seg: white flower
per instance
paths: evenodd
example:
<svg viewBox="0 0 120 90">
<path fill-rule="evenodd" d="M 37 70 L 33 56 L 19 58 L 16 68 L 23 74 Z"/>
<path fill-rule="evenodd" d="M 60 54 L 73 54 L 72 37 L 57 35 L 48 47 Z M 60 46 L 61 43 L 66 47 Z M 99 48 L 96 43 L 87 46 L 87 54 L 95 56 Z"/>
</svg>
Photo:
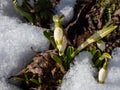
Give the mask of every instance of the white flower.
<svg viewBox="0 0 120 90">
<path fill-rule="evenodd" d="M 60 56 L 63 55 L 67 45 L 67 40 L 65 36 L 63 31 L 62 24 L 61 25 L 63 18 L 64 20 L 64 15 L 61 15 L 60 17 L 56 15 L 54 16 L 53 17 L 53 21 L 55 22 L 54 29 L 55 27 L 54 34 L 54 38 L 58 51 L 59 49 L 59 54 Z"/>
<path fill-rule="evenodd" d="M 105 80 L 107 76 L 107 62 L 105 62 L 103 66 L 100 70 L 98 75 L 98 79 L 99 83 L 102 83 L 100 84 L 104 83 Z"/>
<path fill-rule="evenodd" d="M 62 42 L 62 46 L 59 48 L 58 46 L 59 52 L 60 57 L 62 55 L 63 55 L 67 45 L 67 40 L 65 36 L 63 36 Z"/>
<path fill-rule="evenodd" d="M 57 46 L 62 44 L 63 35 L 63 31 L 60 27 L 56 27 L 54 31 L 54 39 Z"/>
<path fill-rule="evenodd" d="M 62 28 L 58 27 L 56 27 L 54 31 L 54 39 L 57 47 L 59 51 L 59 54 L 60 56 L 63 55 L 64 51 L 66 48 L 67 44 L 67 40 L 64 34 L 63 35 L 63 31 Z"/>
</svg>

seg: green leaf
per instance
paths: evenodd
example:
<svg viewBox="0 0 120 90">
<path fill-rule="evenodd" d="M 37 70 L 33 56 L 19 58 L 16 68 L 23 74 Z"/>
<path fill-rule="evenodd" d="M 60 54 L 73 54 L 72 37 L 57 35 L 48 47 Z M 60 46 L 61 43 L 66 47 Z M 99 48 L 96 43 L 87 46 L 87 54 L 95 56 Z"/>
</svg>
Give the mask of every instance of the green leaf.
<svg viewBox="0 0 120 90">
<path fill-rule="evenodd" d="M 60 65 L 63 67 L 64 67 L 63 64 L 62 60 L 56 55 L 53 55 L 52 59 L 53 57 L 53 61 L 54 60 Z"/>
<path fill-rule="evenodd" d="M 50 36 L 50 42 L 55 49 L 56 47 L 56 46 L 53 36 Z"/>
<path fill-rule="evenodd" d="M 25 10 L 22 6 L 18 5 L 18 4 L 17 0 L 13 0 L 14 7 L 15 7 L 17 11 L 21 13 L 24 17 L 26 17 L 31 24 L 35 23 L 34 22 L 33 19 L 31 15 L 27 10 L 26 12 L 26 8 Z"/>
<path fill-rule="evenodd" d="M 70 46 L 68 46 L 66 53 L 66 54 L 68 65 L 71 61 L 72 57 L 71 56 L 74 51 L 74 47 Z"/>
<path fill-rule="evenodd" d="M 55 49 L 56 47 L 56 45 L 54 41 L 53 35 L 53 31 L 48 29 L 49 30 L 46 30 L 43 32 L 45 36 L 50 42 Z"/>
<path fill-rule="evenodd" d="M 43 32 L 46 37 L 50 40 L 50 36 L 53 36 L 53 31 L 48 29 Z"/>
<path fill-rule="evenodd" d="M 71 57 L 75 57 L 75 54 L 76 56 L 79 52 L 90 44 L 99 40 L 103 38 L 117 28 L 117 25 L 111 25 L 113 24 L 109 25 L 108 27 L 104 27 L 103 29 L 98 31 L 91 36 L 83 43 L 82 43 L 72 55 Z"/>
<path fill-rule="evenodd" d="M 17 77 L 15 77 L 15 79 L 21 81 L 25 81 L 25 79 Z"/>
<path fill-rule="evenodd" d="M 62 84 L 62 80 L 58 80 L 58 83 L 61 84 Z"/>
<path fill-rule="evenodd" d="M 41 84 L 42 82 L 41 78 L 39 76 L 38 78 L 38 83 Z"/>
<path fill-rule="evenodd" d="M 59 18 L 60 22 L 62 22 L 64 18 L 64 17 L 63 13 Z"/>
<path fill-rule="evenodd" d="M 74 47 L 70 46 L 69 45 L 66 52 L 66 56 L 70 56 L 74 51 Z"/>
<path fill-rule="evenodd" d="M 93 47 L 91 51 L 90 49 L 91 54 L 94 56 L 97 50 L 96 51 L 96 47 Z"/>
<path fill-rule="evenodd" d="M 27 85 L 29 85 L 29 81 L 28 77 L 26 73 L 24 73 L 25 81 Z"/>
<path fill-rule="evenodd" d="M 69 45 L 66 51 L 65 55 L 63 55 L 64 61 L 63 60 L 63 65 L 67 71 L 69 68 L 70 62 L 71 62 L 73 58 L 72 59 L 71 55 L 74 51 L 74 47 L 70 46 Z"/>
<path fill-rule="evenodd" d="M 42 84 L 41 83 L 41 80 L 38 81 L 38 80 L 31 78 L 30 81 L 38 85 Z"/>
<path fill-rule="evenodd" d="M 94 65 L 97 59 L 98 61 L 98 59 L 101 55 L 101 54 L 100 50 L 96 50 L 96 51 L 93 57 L 93 61 Z"/>
</svg>

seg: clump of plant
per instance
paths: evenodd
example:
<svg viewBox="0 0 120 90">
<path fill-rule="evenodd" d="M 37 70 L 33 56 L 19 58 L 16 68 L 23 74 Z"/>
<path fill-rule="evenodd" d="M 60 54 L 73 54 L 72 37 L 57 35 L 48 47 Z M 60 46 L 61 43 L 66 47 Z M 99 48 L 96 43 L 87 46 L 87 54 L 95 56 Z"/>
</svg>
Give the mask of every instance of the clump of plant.
<svg viewBox="0 0 120 90">
<path fill-rule="evenodd" d="M 94 77 L 97 79 L 100 84 L 103 84 L 104 83 L 107 76 L 108 70 L 108 62 L 110 58 L 111 60 L 111 57 L 109 53 L 101 51 L 101 49 L 98 49 L 95 47 L 90 50 L 92 55 L 93 55 L 93 60 L 92 58 L 93 63 L 93 67 L 97 68 L 98 70 L 97 74 L 98 72 L 97 76 Z"/>
<path fill-rule="evenodd" d="M 25 89 L 26 89 L 31 86 L 32 87 L 36 87 L 37 85 L 37 87 L 41 85 L 42 84 L 42 80 L 41 79 L 38 75 L 33 74 L 29 74 L 29 75 L 24 71 L 26 70 L 21 71 L 23 72 L 23 75 L 18 77 L 16 76 L 14 76 L 16 80 L 17 80 L 22 82 L 24 86 L 21 86 Z M 10 78 L 12 78 L 11 76 Z M 25 88 L 25 86 L 26 86 L 26 87 Z M 31 89 L 32 89 L 32 88 L 31 87 Z"/>
<path fill-rule="evenodd" d="M 103 26 L 108 25 L 111 23 L 112 23 L 113 16 L 115 11 L 119 8 L 117 4 L 116 6 L 116 2 L 113 0 L 97 0 L 96 4 L 94 5 L 92 10 L 94 11 L 90 11 L 86 16 L 86 17 L 89 21 L 88 22 L 90 26 L 91 29 L 97 29 L 101 29 Z M 91 27 L 92 25 L 92 28 Z"/>
<path fill-rule="evenodd" d="M 39 26 L 44 27 L 48 27 L 49 25 L 49 23 L 52 18 L 54 8 L 52 3 L 51 0 L 21 0 L 22 3 L 19 3 L 18 0 L 13 0 L 13 4 L 17 11 L 25 17 L 26 21 L 28 21 L 30 24 Z"/>
<path fill-rule="evenodd" d="M 112 15 L 115 11 L 117 7 L 116 6 L 114 0 L 102 0 L 100 1 L 100 5 L 102 8 L 103 13 L 104 11 L 104 16 L 103 14 L 105 21 L 105 23 L 110 22 L 112 17 Z"/>
<path fill-rule="evenodd" d="M 59 56 L 55 55 L 54 54 L 53 59 L 58 63 L 66 70 L 70 69 L 69 68 L 70 63 L 76 55 L 90 44 L 96 42 L 97 42 L 98 47 L 103 51 L 105 49 L 105 45 L 103 44 L 105 44 L 101 39 L 103 38 L 117 28 L 117 26 L 112 24 L 111 24 L 107 26 L 103 27 L 103 29 L 96 32 L 91 36 L 77 48 L 75 49 L 74 47 L 70 46 L 66 46 L 67 41 L 66 39 L 64 43 L 63 43 L 65 35 L 63 32 L 64 32 L 64 29 L 62 27 L 61 20 L 63 20 L 63 15 L 59 16 L 54 16 L 53 19 L 55 20 L 53 20 L 55 24 L 54 29 L 55 30 L 51 32 L 54 34 L 49 33 L 52 31 L 50 30 L 44 31 L 44 35 L 48 38 L 53 46 L 54 47 L 58 49 L 59 55 Z M 63 48 L 62 51 L 63 49 L 62 54 L 61 56 L 60 46 L 62 48 L 63 46 L 64 50 Z M 56 39 L 57 36 L 57 41 Z"/>
</svg>

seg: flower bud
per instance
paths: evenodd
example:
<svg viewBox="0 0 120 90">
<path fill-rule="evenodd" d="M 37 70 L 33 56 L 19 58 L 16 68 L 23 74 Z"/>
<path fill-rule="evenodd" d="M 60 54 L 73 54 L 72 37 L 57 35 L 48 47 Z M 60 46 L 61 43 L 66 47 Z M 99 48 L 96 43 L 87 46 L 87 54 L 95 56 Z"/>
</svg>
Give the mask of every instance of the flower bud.
<svg viewBox="0 0 120 90">
<path fill-rule="evenodd" d="M 56 16 L 53 17 L 53 20 L 55 23 L 54 29 L 55 27 L 54 34 L 54 39 L 57 47 L 59 51 L 59 54 L 60 56 L 63 55 L 67 45 L 67 40 L 63 32 L 63 29 L 61 23 L 64 17 L 62 14 L 60 17 Z"/>
<path fill-rule="evenodd" d="M 98 76 L 99 74 L 98 79 L 99 83 L 103 84 L 107 76 L 107 62 L 105 62 L 103 66 L 100 70 Z"/>
<path fill-rule="evenodd" d="M 54 39 L 57 46 L 61 45 L 60 46 L 63 44 L 62 43 L 63 35 L 63 31 L 60 27 L 56 27 L 54 31 Z"/>
<path fill-rule="evenodd" d="M 59 48 L 58 46 L 59 52 L 60 57 L 62 55 L 63 55 L 67 45 L 67 40 L 65 36 L 63 36 L 62 42 L 62 46 Z"/>
<path fill-rule="evenodd" d="M 67 40 L 65 36 L 64 34 L 63 36 L 63 31 L 60 27 L 56 27 L 54 31 L 54 39 L 57 47 L 59 51 L 59 54 L 60 56 L 64 54 L 64 50 L 66 49 L 67 44 Z"/>
</svg>

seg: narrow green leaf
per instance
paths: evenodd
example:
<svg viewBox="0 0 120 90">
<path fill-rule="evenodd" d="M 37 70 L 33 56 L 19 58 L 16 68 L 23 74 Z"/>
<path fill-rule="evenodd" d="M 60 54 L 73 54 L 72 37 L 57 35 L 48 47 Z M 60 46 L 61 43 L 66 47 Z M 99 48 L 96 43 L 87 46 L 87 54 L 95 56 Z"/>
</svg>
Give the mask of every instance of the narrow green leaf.
<svg viewBox="0 0 120 90">
<path fill-rule="evenodd" d="M 22 6 L 18 5 L 18 4 L 17 0 L 13 0 L 14 7 L 15 7 L 17 11 L 21 13 L 24 17 L 26 17 L 31 24 L 35 23 L 33 21 L 33 19 L 30 13 L 25 10 Z"/>
<path fill-rule="evenodd" d="M 42 82 L 41 78 L 39 76 L 38 78 L 38 83 L 41 84 Z"/>
<path fill-rule="evenodd" d="M 50 40 L 50 35 L 48 34 L 48 30 L 46 30 L 43 32 L 45 37 L 49 40 Z"/>
<path fill-rule="evenodd" d="M 27 85 L 29 85 L 29 80 L 27 75 L 26 74 L 25 72 L 24 74 L 25 80 Z"/>
<path fill-rule="evenodd" d="M 77 54 L 83 49 L 90 44 L 97 41 L 101 39 L 110 33 L 118 27 L 115 25 L 109 25 L 108 27 L 104 27 L 103 29 L 98 31 L 91 36 L 83 43 L 82 43 L 72 55 L 72 57 L 75 57 L 76 53 Z"/>
<path fill-rule="evenodd" d="M 50 37 L 53 36 L 53 31 L 48 29 L 43 32 L 46 37 L 50 40 Z"/>
<path fill-rule="evenodd" d="M 43 32 L 45 36 L 50 42 L 55 49 L 56 47 L 56 45 L 54 41 L 53 35 L 53 31 L 48 29 L 49 30 L 46 30 Z"/>
<path fill-rule="evenodd" d="M 98 59 L 101 55 L 101 54 L 100 50 L 96 50 L 96 51 L 93 57 L 93 61 L 94 65 L 97 59 L 98 61 Z"/>
<path fill-rule="evenodd" d="M 15 79 L 21 81 L 25 81 L 25 79 L 17 77 L 15 77 Z"/>
<path fill-rule="evenodd" d="M 53 61 L 54 60 L 59 64 L 62 66 L 63 66 L 62 60 L 56 55 L 53 55 L 52 59 L 53 57 Z"/>
<path fill-rule="evenodd" d="M 28 82 L 28 76 L 25 74 L 24 74 L 26 82 L 27 80 Z"/>
<path fill-rule="evenodd" d="M 50 42 L 55 49 L 56 47 L 56 46 L 53 36 L 50 37 Z"/>
<path fill-rule="evenodd" d="M 38 85 L 42 84 L 40 83 L 35 79 L 32 79 L 31 77 L 30 81 Z"/>
<path fill-rule="evenodd" d="M 66 53 L 66 56 L 70 56 L 74 51 L 74 48 L 72 46 L 68 46 Z"/>
<path fill-rule="evenodd" d="M 62 22 L 64 18 L 64 17 L 63 13 L 59 18 L 60 22 Z"/>
<path fill-rule="evenodd" d="M 68 46 L 66 53 L 67 61 L 66 59 L 66 64 L 69 64 L 70 63 L 72 59 L 71 55 L 74 51 L 74 47 L 70 46 Z"/>
<path fill-rule="evenodd" d="M 90 49 L 91 54 L 94 56 L 97 50 L 96 51 L 96 47 L 93 47 L 91 51 Z"/>
</svg>

